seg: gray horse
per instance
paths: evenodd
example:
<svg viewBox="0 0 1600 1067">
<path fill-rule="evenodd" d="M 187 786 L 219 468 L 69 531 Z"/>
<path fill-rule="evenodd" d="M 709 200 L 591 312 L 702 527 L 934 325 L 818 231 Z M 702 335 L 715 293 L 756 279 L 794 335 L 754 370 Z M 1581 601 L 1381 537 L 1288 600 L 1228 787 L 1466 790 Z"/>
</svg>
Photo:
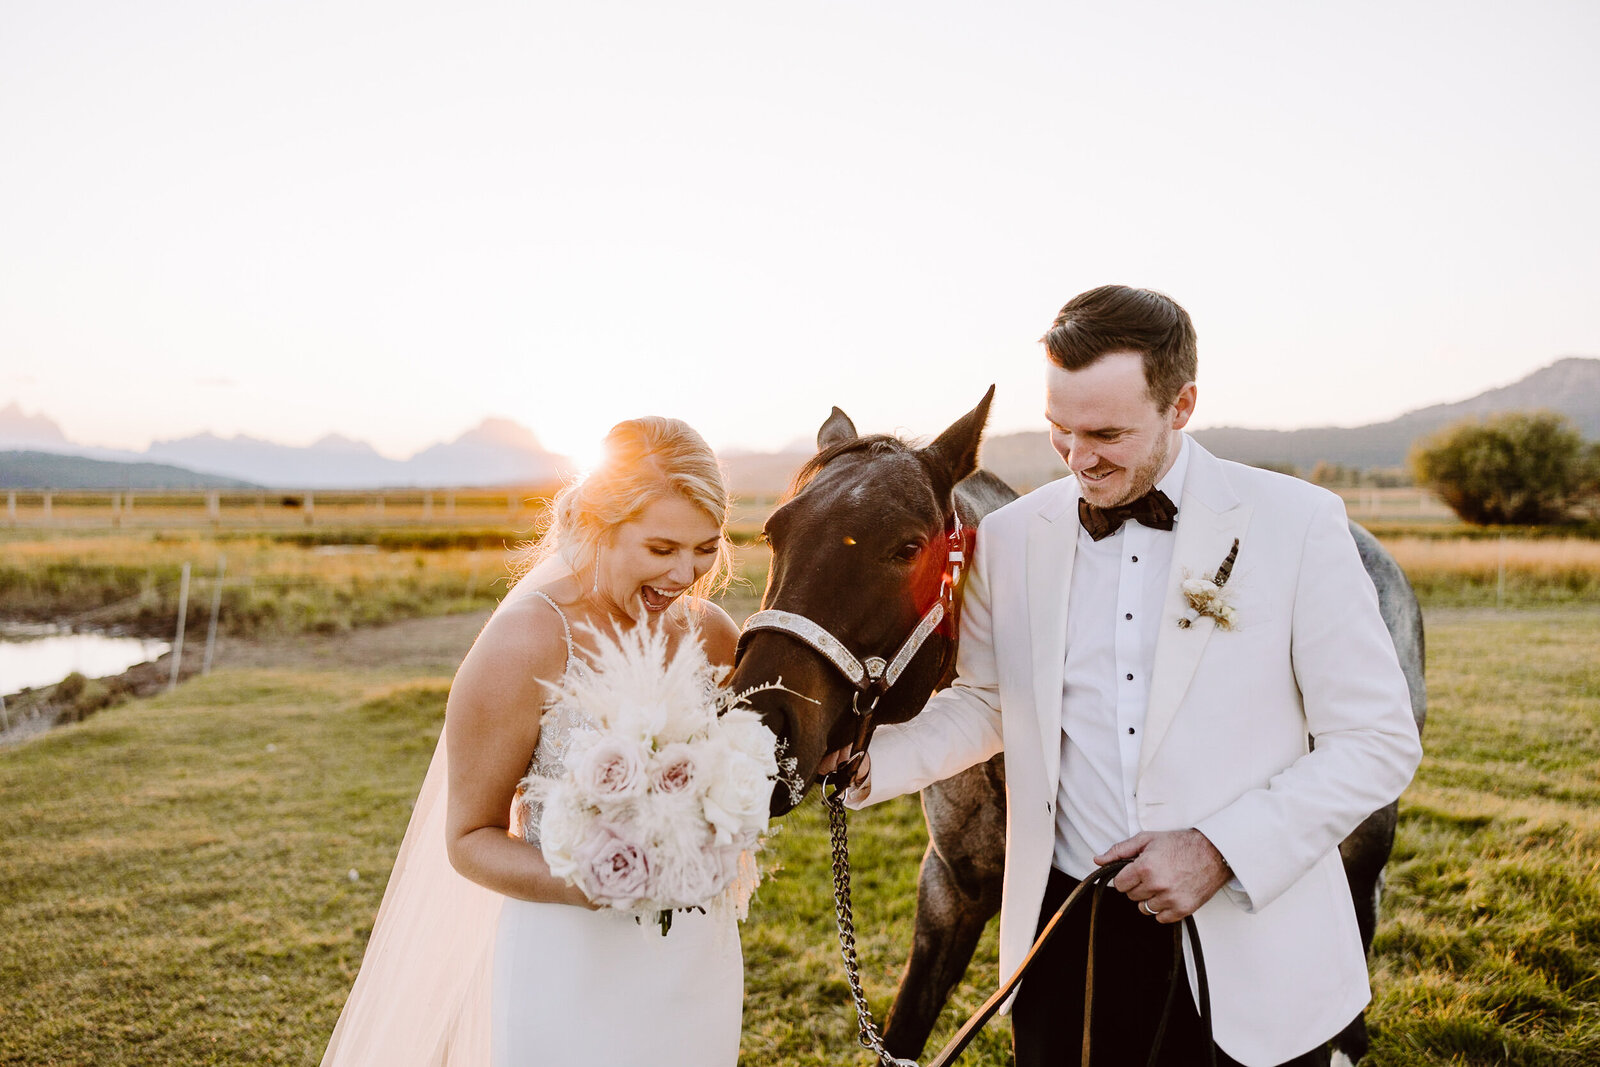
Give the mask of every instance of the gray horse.
<svg viewBox="0 0 1600 1067">
<path fill-rule="evenodd" d="M 819 450 L 765 526 L 774 554 L 762 606 L 813 619 L 850 648 L 876 652 L 887 660 L 937 597 L 948 566 L 943 550 L 957 515 L 968 529 L 1018 495 L 1004 481 L 976 468 L 977 450 L 993 389 L 980 405 L 922 450 L 883 435 L 863 437 L 837 407 L 818 433 Z M 1002 757 L 998 756 L 921 792 L 930 843 L 921 862 L 913 947 L 883 1032 L 887 1048 L 899 1058 L 919 1055 L 952 989 L 966 971 L 978 939 L 1000 907 L 1005 837 L 1005 785 Z M 731 683 L 736 689 L 782 678 L 787 689 L 758 694 L 754 702 L 797 760 L 800 780 L 809 784 L 821 755 L 854 739 L 856 692 L 827 659 L 782 632 L 747 632 Z M 1425 716 L 1422 620 L 1415 596 L 1401 569 L 1370 533 L 1352 522 L 1351 529 L 1406 675 L 1419 731 Z M 1364 946 L 1369 948 L 1377 920 L 1384 866 L 1393 845 L 1398 807 L 1393 803 L 1369 816 L 1340 846 Z M 956 629 L 943 626 L 912 656 L 900 681 L 881 695 L 876 716 L 879 722 L 903 721 L 916 713 L 934 689 L 951 681 Z M 1358 1016 L 1334 1040 L 1335 1051 L 1354 1064 L 1369 1049 L 1364 1017 Z M 796 799 L 780 788 L 774 796 L 774 814 L 786 812 Z"/>
</svg>

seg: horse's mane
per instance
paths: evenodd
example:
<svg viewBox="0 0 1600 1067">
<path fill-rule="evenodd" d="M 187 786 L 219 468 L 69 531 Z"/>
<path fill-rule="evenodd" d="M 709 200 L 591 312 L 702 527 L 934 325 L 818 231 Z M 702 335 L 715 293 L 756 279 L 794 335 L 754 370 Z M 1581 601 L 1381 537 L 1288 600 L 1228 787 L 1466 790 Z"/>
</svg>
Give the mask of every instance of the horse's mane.
<svg viewBox="0 0 1600 1067">
<path fill-rule="evenodd" d="M 825 448 L 807 460 L 794 477 L 780 504 L 792 499 L 797 495 L 829 464 L 841 456 L 854 453 L 866 453 L 870 455 L 887 455 L 913 453 L 916 448 L 900 438 L 884 434 L 872 434 L 852 438 Z"/>
</svg>

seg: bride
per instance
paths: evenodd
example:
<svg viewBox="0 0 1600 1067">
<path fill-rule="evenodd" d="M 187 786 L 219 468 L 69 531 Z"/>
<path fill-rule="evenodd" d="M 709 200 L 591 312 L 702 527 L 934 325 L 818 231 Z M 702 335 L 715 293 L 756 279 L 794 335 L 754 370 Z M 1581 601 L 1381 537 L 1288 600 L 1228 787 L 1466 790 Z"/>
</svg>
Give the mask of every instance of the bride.
<svg viewBox="0 0 1600 1067">
<path fill-rule="evenodd" d="M 566 671 L 583 669 L 593 650 L 591 632 L 651 624 L 666 628 L 670 646 L 696 639 L 713 665 L 731 665 L 739 631 L 725 611 L 700 597 L 728 581 L 729 559 L 724 534 L 729 502 L 715 457 L 697 433 L 679 420 L 651 417 L 619 423 L 608 435 L 602 465 L 555 497 L 548 529 L 524 565 L 530 567 L 495 612 L 466 657 L 450 687 L 445 728 L 391 876 L 360 972 L 324 1055 L 323 1067 L 418 1064 L 508 1067 L 653 1064 L 733 1067 L 737 1060 L 743 995 L 742 959 L 732 914 L 678 912 L 667 935 L 616 910 L 596 909 L 581 891 L 552 876 L 538 847 L 538 806 L 518 789 L 526 774 L 560 774 L 562 743 L 581 715 L 549 698 Z"/>
</svg>

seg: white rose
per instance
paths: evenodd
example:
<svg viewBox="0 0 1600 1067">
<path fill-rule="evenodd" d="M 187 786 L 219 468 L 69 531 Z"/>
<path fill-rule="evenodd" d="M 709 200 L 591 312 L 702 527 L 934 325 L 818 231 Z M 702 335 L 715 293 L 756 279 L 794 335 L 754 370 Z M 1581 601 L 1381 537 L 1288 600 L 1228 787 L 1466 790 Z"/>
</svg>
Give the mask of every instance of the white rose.
<svg viewBox="0 0 1600 1067">
<path fill-rule="evenodd" d="M 755 760 L 769 777 L 776 775 L 778 768 L 776 756 L 777 739 L 771 730 L 764 725 L 756 713 L 747 709 L 734 709 L 724 714 L 719 725 L 721 735 L 738 751 Z"/>
<path fill-rule="evenodd" d="M 702 806 L 707 819 L 712 825 L 718 844 L 730 844 L 747 828 L 766 828 L 774 784 L 756 761 L 740 753 L 731 752 L 719 763 L 717 776 L 708 789 Z"/>
<path fill-rule="evenodd" d="M 539 824 L 540 847 L 553 875 L 571 881 L 576 871 L 575 852 L 589 832 L 590 814 L 569 789 L 552 792 L 544 802 Z"/>
</svg>

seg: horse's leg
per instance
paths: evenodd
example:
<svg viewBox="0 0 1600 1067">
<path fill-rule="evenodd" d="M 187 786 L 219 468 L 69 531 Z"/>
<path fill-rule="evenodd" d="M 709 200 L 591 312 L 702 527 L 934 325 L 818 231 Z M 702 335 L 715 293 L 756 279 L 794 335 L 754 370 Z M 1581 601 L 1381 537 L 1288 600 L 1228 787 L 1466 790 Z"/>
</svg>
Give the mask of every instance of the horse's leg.
<svg viewBox="0 0 1600 1067">
<path fill-rule="evenodd" d="M 965 973 L 985 924 L 1000 910 L 1004 869 L 1005 793 L 1003 760 L 999 756 L 922 790 L 921 799 L 930 842 L 920 869 L 914 943 L 886 1024 L 886 1045 L 900 1057 L 919 1055 L 952 989 Z"/>
<path fill-rule="evenodd" d="M 949 995 L 966 970 L 984 928 L 999 907 L 998 884 L 992 892 L 972 897 L 963 891 L 947 864 L 930 842 L 920 868 L 913 947 L 884 1027 L 885 1046 L 895 1057 L 914 1058 L 920 1055 Z"/>
<path fill-rule="evenodd" d="M 1340 850 L 1356 916 L 1364 952 L 1369 952 L 1378 920 L 1384 865 L 1392 849 L 1397 823 L 1397 802 L 1393 802 L 1368 817 L 1341 843 Z M 1366 1055 L 1370 1045 L 1363 1012 L 1350 1022 L 1332 1041 L 1336 1064 L 1356 1064 Z"/>
</svg>

